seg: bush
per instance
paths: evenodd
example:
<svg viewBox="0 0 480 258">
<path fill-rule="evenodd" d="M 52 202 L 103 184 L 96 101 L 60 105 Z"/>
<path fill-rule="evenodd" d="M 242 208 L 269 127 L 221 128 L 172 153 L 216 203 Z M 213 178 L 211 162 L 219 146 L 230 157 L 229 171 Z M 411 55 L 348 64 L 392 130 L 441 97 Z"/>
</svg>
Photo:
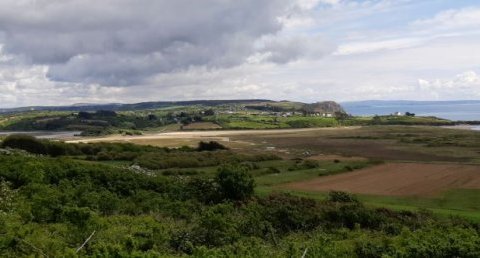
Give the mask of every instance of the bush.
<svg viewBox="0 0 480 258">
<path fill-rule="evenodd" d="M 320 166 L 318 161 L 312 160 L 307 160 L 309 159 L 305 160 L 301 163 L 302 168 L 306 169 L 310 169 L 317 168 Z"/>
<path fill-rule="evenodd" d="M 289 194 L 274 194 L 264 199 L 260 200 L 264 216 L 264 220 L 268 221 L 276 231 L 282 234 L 298 230 L 314 230 L 322 221 L 320 218 L 320 214 L 316 201 L 309 199 L 293 196 Z"/>
<path fill-rule="evenodd" d="M 226 150 L 229 149 L 225 146 L 215 141 L 206 142 L 202 141 L 200 142 L 199 142 L 197 150 L 200 151 L 211 151 L 222 150 Z"/>
<path fill-rule="evenodd" d="M 2 147 L 7 148 L 5 147 L 16 149 L 21 149 L 31 153 L 38 154 L 47 154 L 47 149 L 43 142 L 39 140 L 32 136 L 28 135 L 19 134 L 16 134 L 8 136 L 3 140 L 2 144 Z"/>
<path fill-rule="evenodd" d="M 222 200 L 221 191 L 219 185 L 214 181 L 209 179 L 197 178 L 193 178 L 188 182 L 187 187 L 191 197 L 203 203 L 210 204 L 218 203 Z"/>
<path fill-rule="evenodd" d="M 268 167 L 267 170 L 267 174 L 278 174 L 282 172 L 277 168 L 275 167 Z"/>
<path fill-rule="evenodd" d="M 2 180 L 0 180 L 0 214 L 10 212 L 13 208 L 13 204 L 15 199 L 17 195 L 17 191 L 11 189 L 11 184 Z"/>
<path fill-rule="evenodd" d="M 90 209 L 86 208 L 71 207 L 67 207 L 63 209 L 63 216 L 64 220 L 69 222 L 72 224 L 81 228 L 85 227 L 88 224 L 92 217 L 92 212 Z"/>
<path fill-rule="evenodd" d="M 220 167 L 218 173 L 216 177 L 216 181 L 224 198 L 230 200 L 244 200 L 249 198 L 253 195 L 255 186 L 253 177 L 249 174 L 244 166 L 233 165 L 229 165 Z"/>
<path fill-rule="evenodd" d="M 359 202 L 357 198 L 353 195 L 345 192 L 339 191 L 330 191 L 328 195 L 328 201 L 332 202 L 349 203 L 357 203 Z"/>
</svg>

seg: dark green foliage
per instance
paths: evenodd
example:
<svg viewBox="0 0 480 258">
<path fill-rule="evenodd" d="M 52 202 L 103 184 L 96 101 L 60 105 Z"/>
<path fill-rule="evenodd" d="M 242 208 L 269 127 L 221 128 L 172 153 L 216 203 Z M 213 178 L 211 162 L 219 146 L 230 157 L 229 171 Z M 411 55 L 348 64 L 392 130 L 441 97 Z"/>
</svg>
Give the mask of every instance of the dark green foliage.
<svg viewBox="0 0 480 258">
<path fill-rule="evenodd" d="M 3 213 L 8 213 L 12 210 L 14 201 L 17 196 L 17 192 L 11 189 L 11 184 L 2 180 L 0 182 L 0 214 Z"/>
<path fill-rule="evenodd" d="M 287 194 L 279 194 L 277 195 L 273 195 L 260 201 L 260 203 L 263 207 L 263 212 L 266 220 L 272 225 L 272 229 L 275 229 L 278 233 L 283 234 L 293 231 L 302 230 L 312 230 L 322 223 L 320 210 L 320 206 L 314 200 L 292 196 Z"/>
<path fill-rule="evenodd" d="M 163 164 L 179 164 L 183 158 L 188 164 L 192 159 L 200 165 L 225 163 L 216 174 L 188 173 L 194 169 L 168 169 L 172 173 L 167 176 L 152 171 L 132 170 L 94 161 L 76 160 L 68 157 L 53 157 L 21 154 L 0 155 L 0 256 L 5 257 L 166 257 L 192 255 L 198 257 L 300 257 L 308 247 L 307 257 L 480 257 L 480 225 L 460 219 L 438 219 L 428 212 L 394 211 L 387 209 L 375 209 L 364 206 L 352 195 L 340 192 L 331 192 L 327 200 L 320 201 L 281 193 L 259 198 L 253 195 L 254 183 L 250 169 L 260 169 L 255 162 L 272 156 L 257 157 L 240 155 L 229 151 L 199 152 L 191 149 L 175 150 L 125 144 L 78 144 L 66 145 L 58 142 L 60 156 L 64 152 L 78 158 L 87 155 L 97 160 L 104 156 L 126 159 L 160 159 Z M 97 232 L 77 255 L 75 251 L 93 231 Z M 51 146 L 48 142 L 40 141 L 43 146 Z"/>
<path fill-rule="evenodd" d="M 204 111 L 204 115 L 207 116 L 211 116 L 215 115 L 215 111 L 212 109 L 208 109 Z"/>
<path fill-rule="evenodd" d="M 215 179 L 219 186 L 221 192 L 224 198 L 230 200 L 235 200 L 239 201 L 248 199 L 253 195 L 255 183 L 253 177 L 249 174 L 244 166 L 232 165 L 226 165 L 219 168 L 219 171 Z"/>
<path fill-rule="evenodd" d="M 82 111 L 80 112 L 79 112 L 77 116 L 79 117 L 77 118 L 86 119 L 90 119 L 92 118 L 92 114 L 88 112 Z"/>
<path fill-rule="evenodd" d="M 188 182 L 187 187 L 190 196 L 195 199 L 203 203 L 208 204 L 213 204 L 221 202 L 223 198 L 222 193 L 220 187 L 216 181 L 212 179 L 198 178 L 193 178 Z"/>
<path fill-rule="evenodd" d="M 282 172 L 277 168 L 275 167 L 270 167 L 268 168 L 267 169 L 266 175 L 267 174 L 278 174 Z"/>
<path fill-rule="evenodd" d="M 209 151 L 224 150 L 228 149 L 228 148 L 221 144 L 215 141 L 206 142 L 202 141 L 200 141 L 197 149 L 199 151 Z"/>
<path fill-rule="evenodd" d="M 116 117 L 117 115 L 118 114 L 114 111 L 108 110 L 99 110 L 95 112 L 95 115 L 101 117 Z"/>
<path fill-rule="evenodd" d="M 359 202 L 357 198 L 351 194 L 345 192 L 337 191 L 330 191 L 328 195 L 328 200 L 332 202 L 351 203 L 357 203 Z"/>
<path fill-rule="evenodd" d="M 200 152 L 180 151 L 169 151 L 165 152 L 150 152 L 139 156 L 135 159 L 135 163 L 139 164 L 142 167 L 150 169 L 188 168 L 216 166 L 226 163 L 252 162 L 270 160 L 276 160 L 280 158 L 278 156 L 269 154 L 255 155 L 237 154 L 230 151 Z"/>
<path fill-rule="evenodd" d="M 39 140 L 38 141 L 35 137 L 28 135 L 19 134 L 15 134 L 7 137 L 2 141 L 2 145 L 0 145 L 4 148 L 9 148 L 20 149 L 36 154 L 45 154 L 47 153 L 47 149 L 45 145 Z"/>
<path fill-rule="evenodd" d="M 296 161 L 295 165 L 289 168 L 290 171 L 298 170 L 302 170 L 318 168 L 320 166 L 319 162 L 315 160 L 306 159 L 304 160 L 300 159 Z"/>
</svg>

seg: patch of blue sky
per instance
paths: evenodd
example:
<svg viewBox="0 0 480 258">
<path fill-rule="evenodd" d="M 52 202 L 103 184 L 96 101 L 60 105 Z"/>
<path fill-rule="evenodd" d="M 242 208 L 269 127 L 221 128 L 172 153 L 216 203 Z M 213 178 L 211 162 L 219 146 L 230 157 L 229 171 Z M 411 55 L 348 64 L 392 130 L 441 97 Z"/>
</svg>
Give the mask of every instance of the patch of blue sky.
<svg viewBox="0 0 480 258">
<path fill-rule="evenodd" d="M 387 2 L 384 0 L 376 1 L 349 1 L 358 3 L 358 6 L 354 8 L 344 3 L 336 6 L 321 4 L 315 9 L 317 19 L 328 19 L 332 18 L 332 22 L 325 20 L 317 25 L 308 29 L 307 34 L 324 34 L 335 37 L 342 37 L 353 31 L 377 31 L 400 30 L 417 20 L 432 18 L 439 13 L 449 10 L 456 9 L 460 9 L 479 6 L 480 2 L 477 0 L 420 0 L 414 1 L 410 0 L 406 1 L 389 1 L 388 5 L 386 4 L 384 8 L 378 7 L 381 2 Z M 327 12 L 331 13 L 335 8 L 335 17 L 322 16 Z"/>
</svg>

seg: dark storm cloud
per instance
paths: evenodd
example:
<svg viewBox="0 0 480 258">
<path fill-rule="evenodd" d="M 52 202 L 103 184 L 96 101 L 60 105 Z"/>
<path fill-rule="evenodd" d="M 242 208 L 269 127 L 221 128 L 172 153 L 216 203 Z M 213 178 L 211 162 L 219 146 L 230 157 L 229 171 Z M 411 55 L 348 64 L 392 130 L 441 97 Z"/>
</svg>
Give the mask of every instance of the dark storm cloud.
<svg viewBox="0 0 480 258">
<path fill-rule="evenodd" d="M 102 84 L 109 85 L 128 85 L 140 83 L 149 76 L 159 73 L 165 73 L 185 69 L 192 66 L 228 67 L 240 64 L 252 53 L 254 41 L 265 35 L 275 34 L 282 28 L 278 18 L 286 13 L 292 1 L 278 0 L 106 0 L 12 0 L 0 2 L 0 39 L 4 45 L 4 52 L 21 57 L 34 64 L 45 64 L 50 66 L 48 76 L 51 80 Z"/>
</svg>

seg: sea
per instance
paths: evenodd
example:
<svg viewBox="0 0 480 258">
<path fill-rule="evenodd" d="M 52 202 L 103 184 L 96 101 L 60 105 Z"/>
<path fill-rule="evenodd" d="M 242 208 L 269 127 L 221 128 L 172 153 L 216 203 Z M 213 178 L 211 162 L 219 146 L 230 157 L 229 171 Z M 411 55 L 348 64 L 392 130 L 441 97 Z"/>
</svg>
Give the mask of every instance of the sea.
<svg viewBox="0 0 480 258">
<path fill-rule="evenodd" d="M 406 113 L 407 112 L 414 113 L 418 116 L 432 116 L 457 121 L 480 121 L 480 101 L 361 101 L 357 102 L 349 102 L 341 103 L 347 113 L 360 116 L 382 115 L 386 115 L 398 112 Z M 476 130 L 480 130 L 478 126 Z"/>
</svg>

